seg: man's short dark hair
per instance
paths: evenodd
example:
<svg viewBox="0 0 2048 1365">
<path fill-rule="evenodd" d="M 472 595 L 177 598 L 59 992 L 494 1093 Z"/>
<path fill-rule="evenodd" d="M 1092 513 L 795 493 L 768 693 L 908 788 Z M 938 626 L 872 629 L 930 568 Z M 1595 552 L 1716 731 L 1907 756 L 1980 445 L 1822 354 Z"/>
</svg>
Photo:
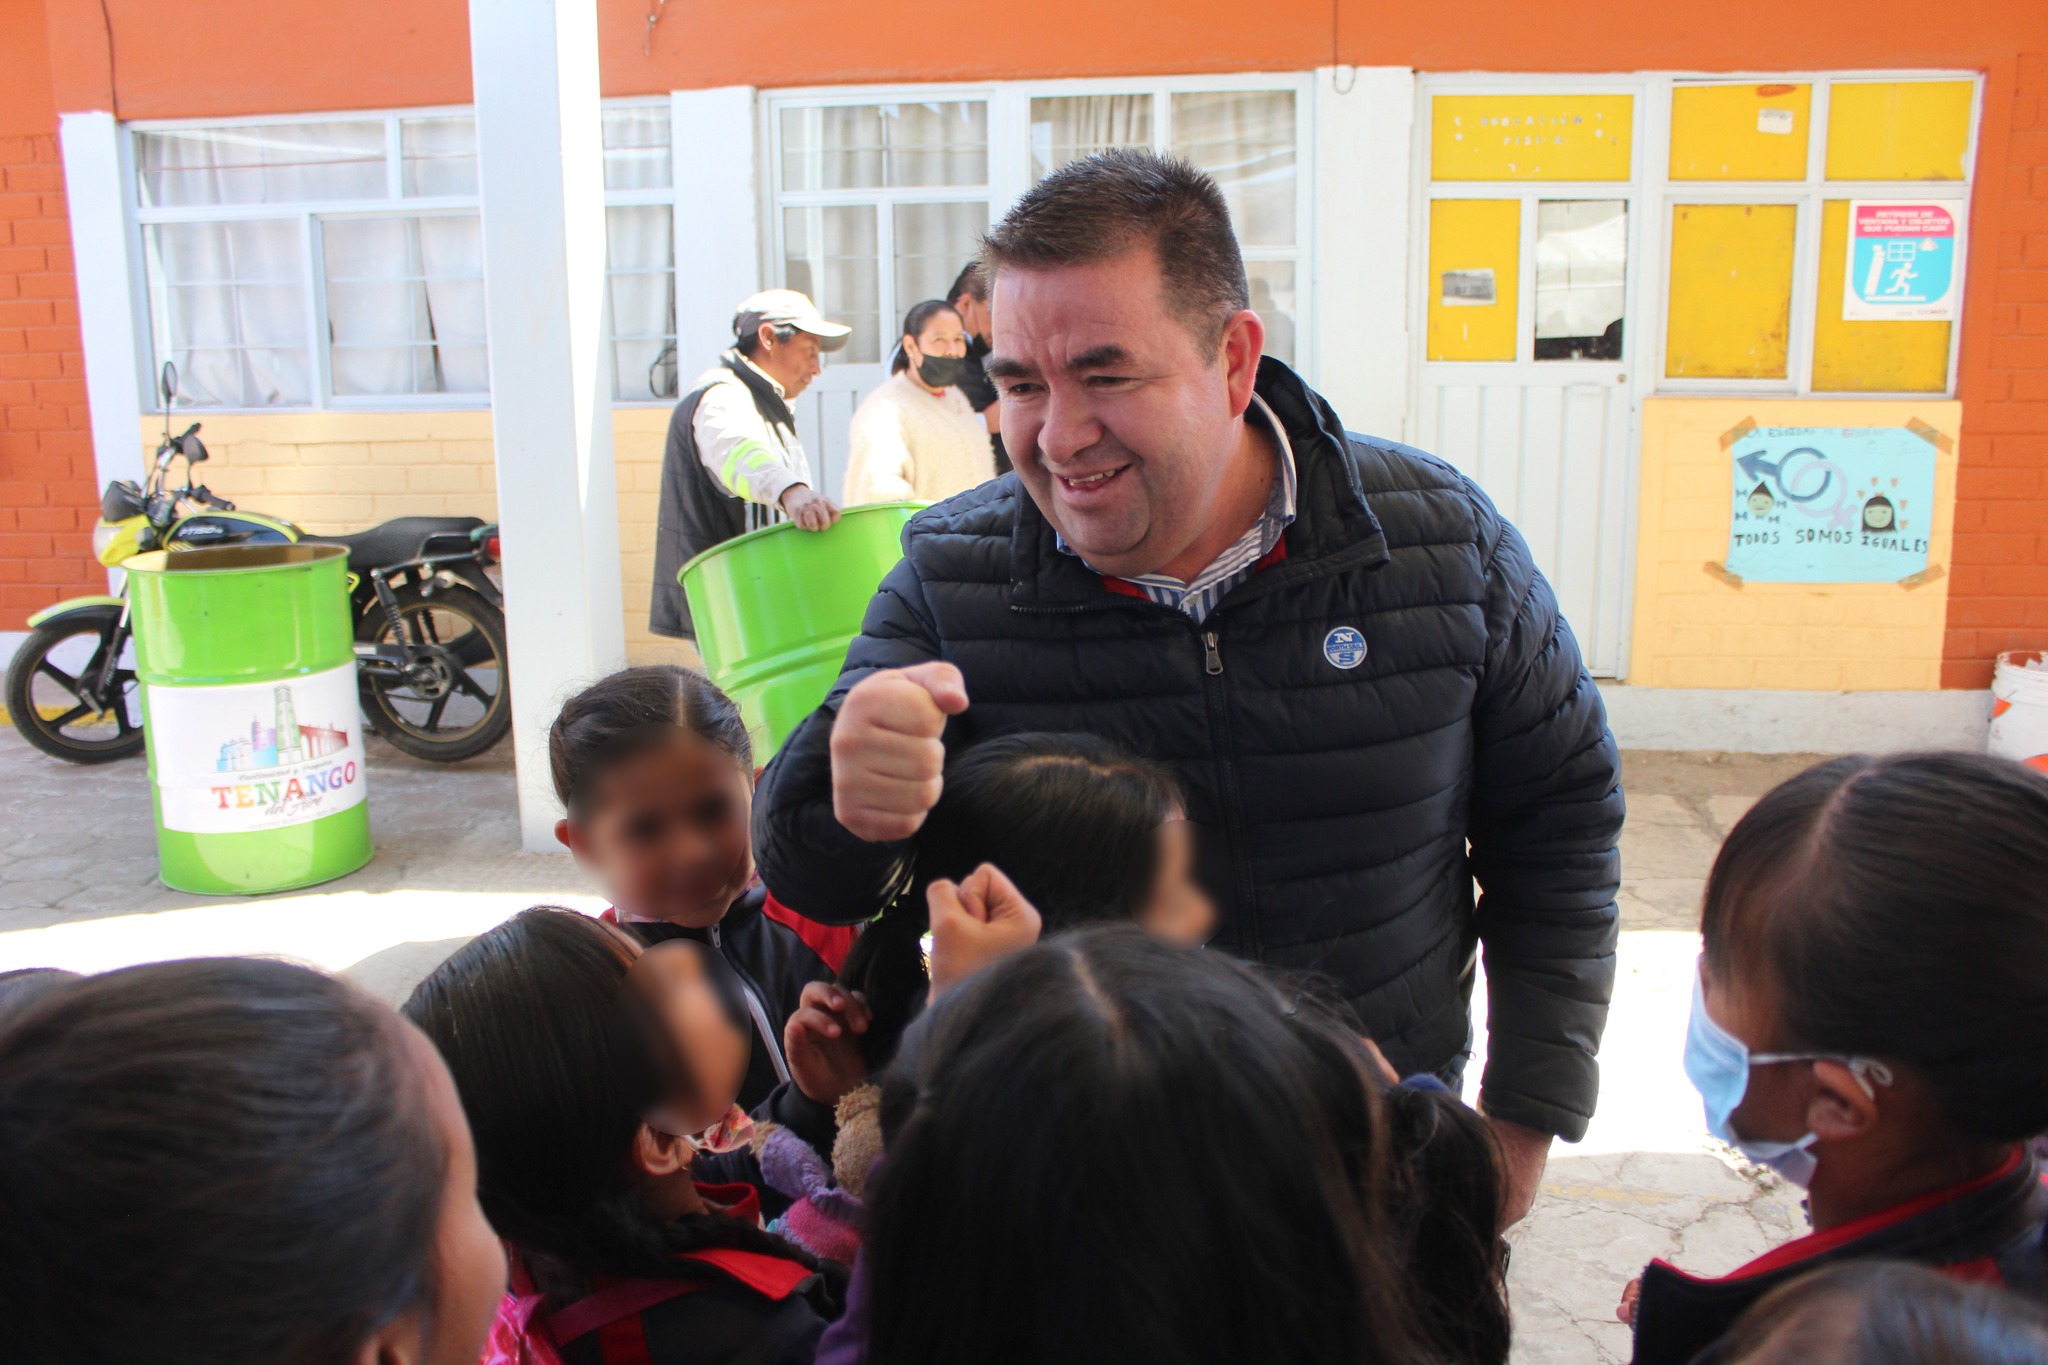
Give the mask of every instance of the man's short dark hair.
<svg viewBox="0 0 2048 1365">
<path fill-rule="evenodd" d="M 970 261 L 961 271 L 944 297 L 946 302 L 957 305 L 964 295 L 978 303 L 986 303 L 989 293 L 987 280 L 977 261 Z"/>
<path fill-rule="evenodd" d="M 1220 343 L 1226 319 L 1249 306 L 1247 278 L 1223 193 L 1210 177 L 1182 159 L 1149 151 L 1122 149 L 1095 153 L 1056 170 L 1025 194 L 984 238 L 979 267 L 990 284 L 1004 268 L 1041 269 L 1097 263 L 1137 246 L 1150 245 L 1158 257 L 1168 305 L 1211 350 Z"/>
</svg>

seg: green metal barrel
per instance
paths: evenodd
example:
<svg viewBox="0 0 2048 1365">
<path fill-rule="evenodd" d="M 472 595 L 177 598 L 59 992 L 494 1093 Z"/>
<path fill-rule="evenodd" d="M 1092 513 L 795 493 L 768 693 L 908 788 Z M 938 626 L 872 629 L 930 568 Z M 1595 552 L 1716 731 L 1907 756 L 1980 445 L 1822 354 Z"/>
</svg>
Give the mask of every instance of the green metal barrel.
<svg viewBox="0 0 2048 1365">
<path fill-rule="evenodd" d="M 829 693 L 881 578 L 901 559 L 901 530 L 927 504 L 907 501 L 848 508 L 832 528 L 813 534 L 786 522 L 743 535 L 696 556 L 679 571 L 707 675 L 737 701 L 756 741 L 756 763 L 764 763 Z"/>
<path fill-rule="evenodd" d="M 371 859 L 364 750 L 346 579 L 346 551 L 340 546 L 294 544 L 151 552 L 126 561 L 163 883 L 175 889 L 210 894 L 257 894 L 316 884 L 357 870 Z"/>
</svg>

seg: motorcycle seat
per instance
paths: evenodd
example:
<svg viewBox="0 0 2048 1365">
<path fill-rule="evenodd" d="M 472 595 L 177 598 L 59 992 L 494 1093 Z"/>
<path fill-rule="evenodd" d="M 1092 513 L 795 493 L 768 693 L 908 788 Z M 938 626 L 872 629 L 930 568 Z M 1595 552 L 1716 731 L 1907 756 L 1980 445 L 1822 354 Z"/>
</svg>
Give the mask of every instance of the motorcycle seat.
<svg viewBox="0 0 2048 1365">
<path fill-rule="evenodd" d="M 419 557 L 428 539 L 437 536 L 466 536 L 486 523 L 481 518 L 453 516 L 412 516 L 396 518 L 360 532 L 340 535 L 305 536 L 301 543 L 340 544 L 348 549 L 348 566 L 352 571 L 365 572 L 406 562 Z M 452 552 L 455 548 L 452 540 L 434 546 L 436 552 Z"/>
</svg>

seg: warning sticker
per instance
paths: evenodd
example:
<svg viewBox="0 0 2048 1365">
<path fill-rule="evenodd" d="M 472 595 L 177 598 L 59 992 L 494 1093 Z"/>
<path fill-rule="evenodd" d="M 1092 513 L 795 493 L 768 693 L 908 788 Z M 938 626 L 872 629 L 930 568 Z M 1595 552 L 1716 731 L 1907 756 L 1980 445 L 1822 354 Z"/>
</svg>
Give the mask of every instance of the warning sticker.
<svg viewBox="0 0 2048 1365">
<path fill-rule="evenodd" d="M 1878 201 L 1850 200 L 1842 316 L 1846 320 L 1954 320 L 1961 284 L 1960 254 L 1965 206 L 1961 201 Z"/>
</svg>

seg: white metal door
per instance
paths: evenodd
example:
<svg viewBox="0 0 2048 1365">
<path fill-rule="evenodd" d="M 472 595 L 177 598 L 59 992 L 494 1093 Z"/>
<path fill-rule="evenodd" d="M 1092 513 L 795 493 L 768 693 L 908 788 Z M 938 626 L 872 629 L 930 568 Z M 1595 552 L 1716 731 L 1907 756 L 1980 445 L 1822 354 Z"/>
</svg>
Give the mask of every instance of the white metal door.
<svg viewBox="0 0 2048 1365">
<path fill-rule="evenodd" d="M 1430 360 L 1426 327 L 1416 329 L 1420 345 L 1413 441 L 1471 476 L 1526 538 L 1595 677 L 1621 676 L 1632 565 L 1627 539 L 1635 417 L 1631 358 L 1640 342 L 1628 302 L 1633 293 L 1639 213 L 1628 185 L 1592 187 L 1545 186 L 1513 197 L 1521 204 L 1515 360 L 1494 362 Z M 1423 290 L 1458 290 L 1458 283 L 1431 277 L 1425 248 L 1419 273 Z M 1444 185 L 1429 200 L 1500 197 Z M 1470 288 L 1491 290 L 1491 271 Z"/>
</svg>

